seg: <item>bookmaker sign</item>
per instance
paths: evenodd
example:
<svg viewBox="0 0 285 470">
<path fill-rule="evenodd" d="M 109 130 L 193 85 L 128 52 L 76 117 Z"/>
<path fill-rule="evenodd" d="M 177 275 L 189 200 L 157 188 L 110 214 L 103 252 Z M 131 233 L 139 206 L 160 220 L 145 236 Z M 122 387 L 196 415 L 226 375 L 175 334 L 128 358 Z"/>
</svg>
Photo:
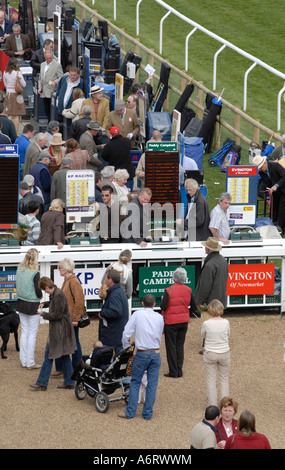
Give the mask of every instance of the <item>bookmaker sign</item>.
<svg viewBox="0 0 285 470">
<path fill-rule="evenodd" d="M 275 268 L 274 264 L 243 264 L 239 265 L 235 264 L 229 264 L 228 268 L 228 272 L 227 295 L 263 295 L 274 294 L 274 273 Z"/>
<path fill-rule="evenodd" d="M 164 292 L 165 288 L 170 287 L 173 283 L 173 273 L 177 268 L 181 266 L 180 266 L 158 266 L 154 267 L 139 268 L 139 297 L 142 298 L 147 294 L 151 294 L 157 297 L 162 297 Z M 195 291 L 195 266 L 182 266 L 186 271 L 187 273 L 187 279 L 185 285 L 189 286 L 192 290 L 194 295 Z"/>
</svg>

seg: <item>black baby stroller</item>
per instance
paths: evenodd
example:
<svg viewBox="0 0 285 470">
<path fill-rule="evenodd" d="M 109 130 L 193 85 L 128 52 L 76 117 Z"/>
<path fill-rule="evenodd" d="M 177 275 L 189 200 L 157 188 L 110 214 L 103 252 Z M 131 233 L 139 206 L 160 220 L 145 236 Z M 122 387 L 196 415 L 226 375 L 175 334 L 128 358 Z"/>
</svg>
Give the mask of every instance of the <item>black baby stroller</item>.
<svg viewBox="0 0 285 470">
<path fill-rule="evenodd" d="M 112 362 L 113 353 L 113 349 L 109 348 L 104 348 L 97 354 L 95 362 L 91 364 L 86 363 L 87 356 L 83 357 L 80 364 L 73 372 L 72 379 L 75 380 L 75 395 L 78 400 L 83 400 L 88 395 L 94 399 L 95 408 L 99 412 L 104 413 L 108 411 L 110 402 L 124 400 L 127 404 L 130 385 L 127 374 L 127 367 L 133 357 L 133 345 L 127 349 L 123 350 Z M 108 396 L 115 394 L 112 398 Z"/>
</svg>

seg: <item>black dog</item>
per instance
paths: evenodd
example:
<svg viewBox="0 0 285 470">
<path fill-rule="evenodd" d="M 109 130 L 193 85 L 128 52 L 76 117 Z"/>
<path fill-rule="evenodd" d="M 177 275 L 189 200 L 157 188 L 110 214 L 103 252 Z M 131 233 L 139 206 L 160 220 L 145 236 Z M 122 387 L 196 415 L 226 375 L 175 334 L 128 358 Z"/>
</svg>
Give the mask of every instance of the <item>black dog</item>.
<svg viewBox="0 0 285 470">
<path fill-rule="evenodd" d="M 1 349 L 1 356 L 3 360 L 7 358 L 4 353 L 7 349 L 7 344 L 9 340 L 10 333 L 14 333 L 16 349 L 18 351 L 20 350 L 18 340 L 18 328 L 20 321 L 18 313 L 16 313 L 8 303 L 4 302 L 0 302 L 0 336 L 2 337 L 3 343 Z"/>
</svg>

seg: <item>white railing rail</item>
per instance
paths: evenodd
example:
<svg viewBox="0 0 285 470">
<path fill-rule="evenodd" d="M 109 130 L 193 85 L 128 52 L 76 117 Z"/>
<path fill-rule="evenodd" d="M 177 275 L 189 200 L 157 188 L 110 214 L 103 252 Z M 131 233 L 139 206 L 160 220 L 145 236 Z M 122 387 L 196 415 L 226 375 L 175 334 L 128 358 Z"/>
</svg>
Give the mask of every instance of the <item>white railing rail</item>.
<svg viewBox="0 0 285 470">
<path fill-rule="evenodd" d="M 213 61 L 213 91 L 216 91 L 217 59 L 218 55 L 227 47 L 239 54 L 253 63 L 246 71 L 244 75 L 244 90 L 243 109 L 246 110 L 247 106 L 247 84 L 248 76 L 252 69 L 257 65 L 263 68 L 269 72 L 285 81 L 285 74 L 252 55 L 241 49 L 223 38 L 200 25 L 179 12 L 162 0 L 153 0 L 168 11 L 166 15 L 165 14 L 160 22 L 159 49 L 161 55 L 163 47 L 163 25 L 164 21 L 171 13 L 194 28 L 187 36 L 185 42 L 185 71 L 188 71 L 188 43 L 191 36 L 198 30 L 215 40 L 223 44 L 223 46 L 215 53 Z M 277 130 L 279 133 L 281 126 L 281 99 L 285 89 L 283 85 L 277 96 Z M 139 37 L 139 9 L 140 5 L 143 0 L 138 0 L 136 7 L 136 33 Z"/>
</svg>

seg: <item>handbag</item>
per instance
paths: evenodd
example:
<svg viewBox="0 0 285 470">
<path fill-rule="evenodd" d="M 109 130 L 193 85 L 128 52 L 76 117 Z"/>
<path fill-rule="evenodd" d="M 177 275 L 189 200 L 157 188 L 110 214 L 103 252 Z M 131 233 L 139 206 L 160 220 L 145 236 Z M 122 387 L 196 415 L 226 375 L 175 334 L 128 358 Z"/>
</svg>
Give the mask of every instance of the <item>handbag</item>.
<svg viewBox="0 0 285 470">
<path fill-rule="evenodd" d="M 90 319 L 88 314 L 86 311 L 86 313 L 82 315 L 78 323 L 78 327 L 81 328 L 83 328 L 89 325 L 90 323 Z"/>
<path fill-rule="evenodd" d="M 18 73 L 17 74 L 17 75 L 15 83 L 15 89 L 16 93 L 21 94 L 23 93 L 23 88 L 21 84 L 20 83 Z"/>
<path fill-rule="evenodd" d="M 78 326 L 79 328 L 83 328 L 89 325 L 90 323 L 90 319 L 88 314 L 85 310 L 84 314 L 82 314 L 80 320 L 78 322 Z M 69 286 L 71 294 L 73 298 L 74 303 L 75 302 L 73 293 L 72 292 L 71 288 L 71 284 L 69 281 Z M 85 309 L 85 307 L 83 308 Z"/>
</svg>

